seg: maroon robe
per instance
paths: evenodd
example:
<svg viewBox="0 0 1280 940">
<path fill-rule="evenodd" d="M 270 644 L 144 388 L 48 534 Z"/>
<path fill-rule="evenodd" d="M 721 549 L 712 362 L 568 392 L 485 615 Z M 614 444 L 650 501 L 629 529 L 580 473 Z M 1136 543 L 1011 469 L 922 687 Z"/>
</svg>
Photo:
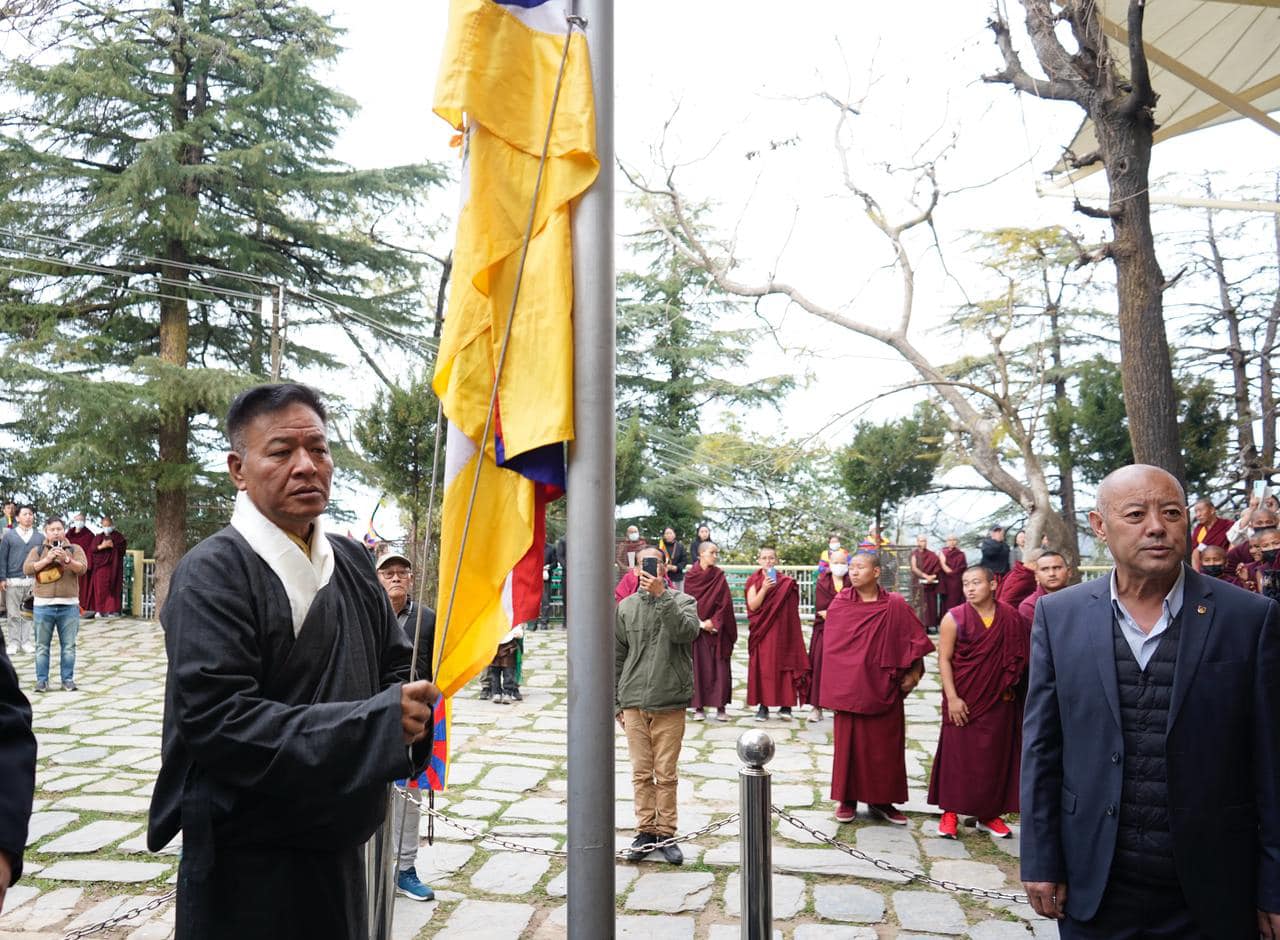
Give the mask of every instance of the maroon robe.
<svg viewBox="0 0 1280 940">
<path fill-rule="evenodd" d="M 1226 550 L 1231 548 L 1227 534 L 1232 526 L 1231 521 L 1221 518 L 1215 518 L 1214 522 L 1208 526 L 1198 523 L 1193 526 L 1191 535 L 1193 550 L 1202 545 L 1216 545 Z"/>
<path fill-rule="evenodd" d="M 1033 593 L 1037 585 L 1034 571 L 1019 560 L 1013 566 L 1011 570 L 1004 578 L 1000 579 L 995 599 L 1016 609 L 1026 597 Z"/>
<path fill-rule="evenodd" d="M 1018 607 L 1018 613 L 1023 620 L 1029 630 L 1034 620 L 1035 605 L 1039 598 L 1048 593 L 1038 582 L 1035 591 L 1022 600 Z"/>
<path fill-rule="evenodd" d="M 1246 587 L 1245 583 L 1240 580 L 1235 574 L 1228 570 L 1221 575 L 1216 577 L 1217 579 L 1226 583 L 1239 587 Z M 1249 589 L 1257 589 L 1252 587 Z"/>
<path fill-rule="evenodd" d="M 962 583 L 963 574 L 968 566 L 964 552 L 958 548 L 945 547 L 943 553 L 947 566 L 951 569 L 951 573 L 942 572 L 940 582 L 943 594 L 942 609 L 947 610 L 964 602 Z"/>
<path fill-rule="evenodd" d="M 748 604 L 748 681 L 747 704 L 789 708 L 807 700 L 810 681 L 810 661 L 805 649 L 799 614 L 799 592 L 797 583 L 789 576 L 779 573 L 775 585 L 764 598 L 758 610 L 752 612 Z M 761 586 L 765 580 L 764 569 L 759 569 L 749 577 L 745 586 L 746 593 Z"/>
<path fill-rule="evenodd" d="M 940 622 L 939 601 L 940 580 L 943 573 L 939 559 L 935 553 L 926 549 L 917 549 L 912 552 L 911 558 L 913 565 L 926 575 L 938 579 L 933 584 L 919 578 L 920 604 L 919 614 L 926 629 L 936 628 Z"/>
<path fill-rule="evenodd" d="M 900 682 L 913 664 L 935 649 L 917 616 L 903 596 L 881 589 L 875 601 L 863 602 L 852 587 L 842 590 L 829 604 L 824 639 L 824 677 L 818 705 L 835 711 L 832 799 L 849 805 L 860 801 L 876 804 L 903 802 L 908 796 L 905 760 L 905 720 Z"/>
<path fill-rule="evenodd" d="M 809 650 L 809 658 L 811 671 L 809 689 L 805 704 L 818 707 L 823 658 L 823 644 L 825 628 L 825 612 L 837 593 L 834 577 L 829 569 L 819 575 L 815 587 L 815 612 Z M 846 575 L 842 582 L 842 588 L 848 584 Z M 816 616 L 820 612 L 824 613 L 823 617 Z"/>
<path fill-rule="evenodd" d="M 1227 564 L 1230 570 L 1234 571 L 1237 566 L 1242 565 L 1249 565 L 1254 563 L 1254 561 L 1249 540 L 1245 539 L 1235 546 L 1230 548 L 1227 553 Z"/>
<path fill-rule="evenodd" d="M 990 628 L 985 627 L 977 610 L 967 603 L 948 611 L 957 626 L 957 637 L 951 665 L 956 692 L 969 708 L 969 720 L 963 728 L 951 723 L 945 691 L 942 704 L 942 726 L 932 770 L 928 801 L 946 811 L 974 816 L 983 821 L 1018 810 L 1023 702 L 1020 688 L 1026 673 L 1030 650 L 1029 632 L 1016 609 L 998 601 Z"/>
<path fill-rule="evenodd" d="M 619 603 L 628 596 L 637 592 L 640 588 L 639 578 L 633 568 L 627 572 L 619 581 L 615 587 L 615 604 Z M 673 589 L 673 584 L 669 576 L 664 578 L 668 589 Z"/>
<path fill-rule="evenodd" d="M 701 631 L 693 643 L 694 692 L 691 707 L 697 709 L 710 707 L 720 709 L 728 705 L 732 695 L 730 660 L 737 637 L 737 627 L 731 594 L 725 574 L 719 567 L 703 568 L 700 563 L 695 563 L 687 570 L 684 582 L 685 591 L 696 600 L 698 620 L 711 620 L 717 629 L 715 633 Z"/>
<path fill-rule="evenodd" d="M 90 558 L 90 554 L 93 544 L 101 540 L 88 527 L 83 527 L 78 530 L 73 527 L 67 527 L 65 535 L 66 539 L 73 544 L 79 546 L 85 554 L 87 562 Z M 88 604 L 91 583 L 88 571 L 79 580 L 79 605 L 82 610 L 89 610 Z"/>
<path fill-rule="evenodd" d="M 126 539 L 119 532 L 113 531 L 108 534 L 95 535 L 90 545 L 88 578 L 90 586 L 84 609 L 102 614 L 120 613 L 123 583 L 124 555 L 127 545 Z M 112 542 L 108 548 L 99 548 L 106 541 Z"/>
</svg>

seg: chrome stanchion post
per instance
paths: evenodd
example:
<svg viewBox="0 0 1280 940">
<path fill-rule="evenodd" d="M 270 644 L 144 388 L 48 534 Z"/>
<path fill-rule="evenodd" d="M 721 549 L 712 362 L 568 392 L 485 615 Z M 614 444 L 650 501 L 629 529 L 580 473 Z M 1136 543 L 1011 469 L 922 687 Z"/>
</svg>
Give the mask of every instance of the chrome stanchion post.
<svg viewBox="0 0 1280 940">
<path fill-rule="evenodd" d="M 739 770 L 740 792 L 740 840 L 741 934 L 742 940 L 771 940 L 772 933 L 771 858 L 771 777 L 765 766 L 774 756 L 775 744 L 764 731 L 752 730 L 742 734 L 737 741 L 737 751 L 742 764 Z"/>
<path fill-rule="evenodd" d="M 389 784 L 386 814 L 382 824 L 366 843 L 364 848 L 365 856 L 368 920 L 368 935 L 371 940 L 390 940 L 395 896 L 394 883 L 396 861 L 399 845 L 393 841 L 398 835 L 393 824 L 398 801 L 403 799 L 393 784 Z"/>
</svg>

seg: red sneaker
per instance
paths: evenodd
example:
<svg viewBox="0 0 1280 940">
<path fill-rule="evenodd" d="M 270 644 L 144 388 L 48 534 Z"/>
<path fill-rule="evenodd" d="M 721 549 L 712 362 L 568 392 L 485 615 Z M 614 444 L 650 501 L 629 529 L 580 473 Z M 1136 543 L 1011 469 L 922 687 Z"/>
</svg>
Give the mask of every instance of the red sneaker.
<svg viewBox="0 0 1280 940">
<path fill-rule="evenodd" d="M 943 813 L 937 829 L 938 835 L 944 838 L 953 839 L 957 839 L 958 822 L 958 818 L 956 813 L 948 811 Z"/>
<path fill-rule="evenodd" d="M 1011 837 L 1012 833 L 1004 821 L 999 816 L 986 821 L 979 820 L 976 824 L 977 830 L 988 832 L 994 836 L 1002 839 Z"/>
<path fill-rule="evenodd" d="M 908 819 L 897 808 L 890 804 L 874 804 L 869 806 L 872 815 L 892 824 L 904 826 L 908 824 Z"/>
<path fill-rule="evenodd" d="M 853 822 L 856 818 L 856 803 L 847 803 L 841 802 L 836 809 L 834 817 L 838 823 L 848 823 Z"/>
</svg>

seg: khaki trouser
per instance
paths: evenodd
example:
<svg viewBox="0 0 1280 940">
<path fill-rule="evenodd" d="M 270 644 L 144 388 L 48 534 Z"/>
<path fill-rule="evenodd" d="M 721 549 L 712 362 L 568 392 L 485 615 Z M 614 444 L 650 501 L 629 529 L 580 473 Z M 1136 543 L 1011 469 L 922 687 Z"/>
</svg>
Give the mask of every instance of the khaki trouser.
<svg viewBox="0 0 1280 940">
<path fill-rule="evenodd" d="M 687 714 L 683 708 L 657 712 L 628 707 L 622 711 L 631 762 L 637 830 L 665 838 L 675 834 L 677 823 L 677 768 Z"/>
</svg>

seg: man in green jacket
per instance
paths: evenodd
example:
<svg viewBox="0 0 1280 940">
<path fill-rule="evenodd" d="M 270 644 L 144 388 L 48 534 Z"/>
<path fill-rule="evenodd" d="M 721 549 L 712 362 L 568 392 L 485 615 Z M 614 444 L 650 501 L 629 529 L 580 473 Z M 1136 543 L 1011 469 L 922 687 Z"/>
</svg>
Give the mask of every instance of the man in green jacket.
<svg viewBox="0 0 1280 940">
<path fill-rule="evenodd" d="M 657 844 L 675 835 L 677 818 L 677 767 L 685 725 L 685 712 L 693 698 L 692 644 L 701 629 L 693 597 L 668 589 L 665 578 L 648 571 L 663 571 L 662 553 L 654 547 L 639 551 L 639 588 L 619 602 L 616 609 L 615 672 L 617 722 L 626 734 L 632 767 L 637 833 L 627 856 L 630 861 L 641 861 Z M 669 844 L 661 847 L 663 858 L 677 866 L 684 861 L 679 845 Z"/>
</svg>

